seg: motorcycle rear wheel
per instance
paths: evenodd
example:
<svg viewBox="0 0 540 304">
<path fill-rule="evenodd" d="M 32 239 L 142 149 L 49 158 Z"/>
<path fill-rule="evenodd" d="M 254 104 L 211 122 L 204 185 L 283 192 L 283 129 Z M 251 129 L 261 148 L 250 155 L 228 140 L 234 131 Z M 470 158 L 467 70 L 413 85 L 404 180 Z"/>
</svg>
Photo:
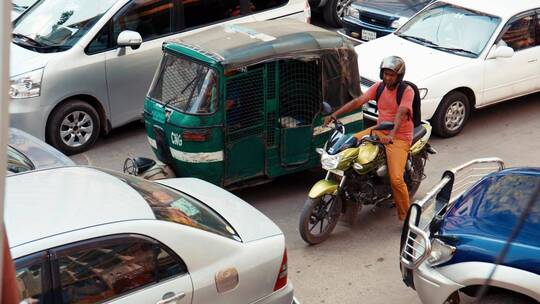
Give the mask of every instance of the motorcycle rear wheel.
<svg viewBox="0 0 540 304">
<path fill-rule="evenodd" d="M 308 198 L 305 203 L 301 213 L 299 227 L 300 235 L 304 241 L 312 245 L 318 244 L 326 240 L 334 229 L 339 219 L 342 207 L 342 201 L 335 195 L 326 194 L 318 198 Z"/>
</svg>

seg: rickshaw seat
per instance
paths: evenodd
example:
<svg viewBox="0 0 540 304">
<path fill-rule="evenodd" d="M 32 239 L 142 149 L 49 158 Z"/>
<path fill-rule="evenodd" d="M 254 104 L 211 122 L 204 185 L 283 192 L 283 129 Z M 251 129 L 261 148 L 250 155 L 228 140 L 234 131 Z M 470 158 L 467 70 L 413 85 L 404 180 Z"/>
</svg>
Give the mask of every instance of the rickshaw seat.
<svg viewBox="0 0 540 304">
<path fill-rule="evenodd" d="M 420 126 L 415 127 L 413 131 L 413 137 L 412 144 L 416 143 L 419 140 L 427 133 L 426 127 L 425 129 L 423 125 L 418 125 Z"/>
</svg>

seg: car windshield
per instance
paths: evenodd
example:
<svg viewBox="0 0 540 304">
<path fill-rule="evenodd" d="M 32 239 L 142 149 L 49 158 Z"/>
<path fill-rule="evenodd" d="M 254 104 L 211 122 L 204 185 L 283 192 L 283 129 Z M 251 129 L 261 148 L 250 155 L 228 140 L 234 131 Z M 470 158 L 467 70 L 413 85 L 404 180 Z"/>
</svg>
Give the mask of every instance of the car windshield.
<svg viewBox="0 0 540 304">
<path fill-rule="evenodd" d="M 217 77 L 216 72 L 208 67 L 190 60 L 167 53 L 165 53 L 160 67 L 149 92 L 149 97 L 166 105 L 172 106 L 182 112 L 192 114 L 207 114 L 214 113 L 217 109 Z"/>
<path fill-rule="evenodd" d="M 89 31 L 92 27 L 101 17 L 117 0 L 104 0 L 100 1 L 90 0 L 81 0 L 77 1 L 67 0 L 41 0 L 16 21 L 13 30 L 13 42 L 24 47 L 40 52 L 49 52 L 60 51 L 69 49 L 85 34 Z"/>
<path fill-rule="evenodd" d="M 137 191 L 146 201 L 152 210 L 157 219 L 176 223 L 200 229 L 220 235 L 240 242 L 240 238 L 233 228 L 220 216 L 209 207 L 194 198 L 174 189 L 133 176 L 128 175 L 108 170 L 100 169 L 116 177 Z"/>
<path fill-rule="evenodd" d="M 8 152 L 7 156 L 8 156 L 7 168 L 8 172 L 14 173 L 18 173 L 33 170 L 36 168 L 31 161 L 25 156 L 14 148 L 8 145 Z"/>
<path fill-rule="evenodd" d="M 36 0 L 12 0 L 12 4 L 15 9 L 22 9 L 22 10 L 26 9 L 36 2 Z"/>
<path fill-rule="evenodd" d="M 483 50 L 501 21 L 499 17 L 489 15 L 457 6 L 448 4 L 443 2 L 439 2 L 431 6 L 413 18 L 395 33 L 402 38 L 432 48 L 462 56 L 477 58 Z"/>
</svg>

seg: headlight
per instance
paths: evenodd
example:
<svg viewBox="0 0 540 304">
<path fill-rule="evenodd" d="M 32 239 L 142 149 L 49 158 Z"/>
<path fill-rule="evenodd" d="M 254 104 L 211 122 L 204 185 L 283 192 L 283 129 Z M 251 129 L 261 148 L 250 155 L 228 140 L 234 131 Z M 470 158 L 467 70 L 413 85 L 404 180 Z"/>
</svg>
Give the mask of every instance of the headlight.
<svg viewBox="0 0 540 304">
<path fill-rule="evenodd" d="M 323 169 L 328 170 L 333 170 L 337 168 L 339 164 L 342 159 L 342 155 L 339 154 L 335 155 L 330 155 L 326 153 L 322 155 L 321 160 L 321 164 Z"/>
<path fill-rule="evenodd" d="M 34 97 L 39 96 L 40 94 L 42 77 L 44 68 L 42 68 L 15 76 L 10 79 L 10 85 L 9 94 L 12 99 L 20 99 Z"/>
<path fill-rule="evenodd" d="M 436 266 L 446 262 L 450 260 L 454 254 L 456 249 L 455 247 L 446 244 L 442 241 L 438 239 L 433 239 L 431 246 L 432 246 L 431 253 L 427 260 L 428 263 L 432 266 Z"/>
<path fill-rule="evenodd" d="M 400 27 L 408 21 L 408 18 L 404 17 L 400 17 L 400 18 L 392 22 L 391 26 L 389 27 L 396 29 Z"/>
<path fill-rule="evenodd" d="M 420 94 L 420 99 L 424 99 L 426 96 L 428 92 L 428 89 L 426 88 L 420 88 L 418 89 Z"/>
<path fill-rule="evenodd" d="M 354 18 L 359 19 L 360 17 L 359 10 L 353 8 L 349 6 L 347 9 L 347 15 Z"/>
</svg>

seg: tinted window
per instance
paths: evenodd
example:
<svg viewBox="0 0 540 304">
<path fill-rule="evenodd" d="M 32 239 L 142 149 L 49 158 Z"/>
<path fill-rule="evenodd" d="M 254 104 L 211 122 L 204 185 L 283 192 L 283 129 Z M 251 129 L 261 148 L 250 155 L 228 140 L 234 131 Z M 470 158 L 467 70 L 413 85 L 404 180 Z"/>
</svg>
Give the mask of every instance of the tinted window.
<svg viewBox="0 0 540 304">
<path fill-rule="evenodd" d="M 187 272 L 183 263 L 156 244 L 139 239 L 128 240 L 124 239 L 112 243 L 94 242 L 94 246 L 86 244 L 82 250 L 70 250 L 69 254 L 63 254 L 58 259 L 62 297 L 65 303 L 91 303 L 104 301 L 170 277 Z"/>
<path fill-rule="evenodd" d="M 122 174 L 117 172 L 100 169 L 120 179 L 137 191 L 148 203 L 155 215 L 157 219 L 176 223 L 204 230 L 233 239 L 238 240 L 240 239 L 232 227 L 214 211 L 202 203 L 191 197 L 183 193 L 162 185 L 129 175 Z"/>
<path fill-rule="evenodd" d="M 137 31 L 142 37 L 144 41 L 150 40 L 170 33 L 172 32 L 172 25 L 171 20 L 173 3 L 169 0 L 133 0 L 116 15 L 113 19 L 113 45 L 116 45 L 116 40 L 119 34 L 125 30 Z"/>
<path fill-rule="evenodd" d="M 19 291 L 19 296 L 21 300 L 26 300 L 27 303 L 44 303 L 44 297 L 42 287 L 43 268 L 41 262 L 36 264 L 19 268 L 16 269 L 16 279 Z"/>
<path fill-rule="evenodd" d="M 21 153 L 9 146 L 8 147 L 8 157 L 7 170 L 10 172 L 14 173 L 18 173 L 28 171 L 35 169 L 35 168 L 31 161 Z"/>
<path fill-rule="evenodd" d="M 506 28 L 501 38 L 498 43 L 500 45 L 506 45 L 512 48 L 516 51 L 530 47 L 535 46 L 535 27 L 534 16 L 529 15 L 518 19 L 510 23 Z"/>
<path fill-rule="evenodd" d="M 254 1 L 250 1 L 250 9 L 252 12 L 256 12 L 269 9 L 283 5 L 287 3 L 289 1 L 285 0 L 252 0 Z"/>
<path fill-rule="evenodd" d="M 90 43 L 87 48 L 87 53 L 91 54 L 103 51 L 109 48 L 110 42 L 110 23 L 107 23 Z"/>
</svg>

